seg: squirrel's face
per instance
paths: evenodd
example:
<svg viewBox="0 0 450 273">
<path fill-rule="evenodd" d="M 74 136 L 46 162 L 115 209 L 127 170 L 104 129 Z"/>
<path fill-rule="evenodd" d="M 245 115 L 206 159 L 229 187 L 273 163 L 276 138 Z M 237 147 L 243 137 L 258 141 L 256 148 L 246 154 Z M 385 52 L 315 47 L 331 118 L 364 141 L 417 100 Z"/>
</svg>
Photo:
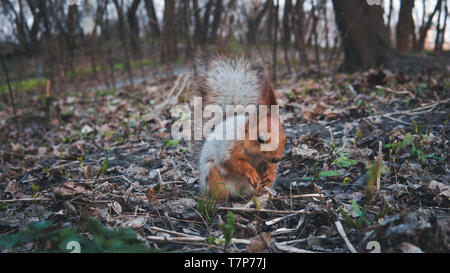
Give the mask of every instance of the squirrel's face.
<svg viewBox="0 0 450 273">
<path fill-rule="evenodd" d="M 281 161 L 286 141 L 286 137 L 283 129 L 280 123 L 279 118 L 273 118 L 269 116 L 267 118 L 261 119 L 257 125 L 257 136 L 256 140 L 249 138 L 249 124 L 246 125 L 246 137 L 244 143 L 244 149 L 249 153 L 255 155 L 262 155 L 265 162 L 272 163 L 276 163 Z"/>
</svg>

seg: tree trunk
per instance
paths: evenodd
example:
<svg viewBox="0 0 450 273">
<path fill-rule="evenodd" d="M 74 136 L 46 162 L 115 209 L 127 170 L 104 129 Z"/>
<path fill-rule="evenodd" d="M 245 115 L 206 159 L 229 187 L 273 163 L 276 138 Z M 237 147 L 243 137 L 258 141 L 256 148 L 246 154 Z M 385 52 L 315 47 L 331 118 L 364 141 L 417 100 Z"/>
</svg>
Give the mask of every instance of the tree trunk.
<svg viewBox="0 0 450 273">
<path fill-rule="evenodd" d="M 428 18 L 427 23 L 426 21 L 425 25 L 422 25 L 419 32 L 419 38 L 416 46 L 415 51 L 422 51 L 424 48 L 425 42 L 427 35 L 428 32 L 431 27 L 432 23 L 432 21 L 435 15 L 440 8 L 442 3 L 442 0 L 437 0 L 437 4 L 436 4 L 435 8 L 432 13 Z"/>
<path fill-rule="evenodd" d="M 289 75 L 291 72 L 291 67 L 289 59 L 289 55 L 288 53 L 291 40 L 290 18 L 290 16 L 292 8 L 292 0 L 286 0 L 285 2 L 283 16 L 283 45 L 284 55 L 285 61 Z"/>
<path fill-rule="evenodd" d="M 176 61 L 178 57 L 177 52 L 177 45 L 175 15 L 175 0 L 165 0 L 164 13 L 164 20 L 161 40 L 162 44 L 162 54 L 161 58 L 163 62 L 167 64 Z"/>
<path fill-rule="evenodd" d="M 276 75 L 277 65 L 277 48 L 278 38 L 277 40 L 278 35 L 278 31 L 279 17 L 278 13 L 279 9 L 279 0 L 276 0 L 276 4 L 277 5 L 272 8 L 273 12 L 272 17 L 273 15 L 274 25 L 273 41 L 272 52 L 272 81 L 275 85 L 277 77 Z"/>
<path fill-rule="evenodd" d="M 397 53 L 391 47 L 386 26 L 384 24 L 382 7 L 375 5 L 369 6 L 365 0 L 349 0 L 345 1 L 337 0 L 333 0 L 333 4 L 337 23 L 340 32 L 344 50 L 344 61 L 341 67 L 342 70 L 351 72 L 390 64 L 393 59 L 397 57 Z"/>
<path fill-rule="evenodd" d="M 118 16 L 119 28 L 119 35 L 122 42 L 123 46 L 125 69 L 128 75 L 130 86 L 134 86 L 133 76 L 132 73 L 131 60 L 129 52 L 130 51 L 129 38 L 129 30 L 127 25 L 126 24 L 124 11 L 122 6 L 123 2 L 119 3 L 119 0 L 113 0 L 115 6 L 117 11 Z"/>
<path fill-rule="evenodd" d="M 305 64 L 306 66 L 308 65 L 308 61 L 306 53 L 305 42 L 305 21 L 304 4 L 304 0 L 297 0 L 296 4 L 295 5 L 295 11 L 292 17 L 294 29 L 295 39 L 295 43 L 301 62 Z"/>
<path fill-rule="evenodd" d="M 213 16 L 213 20 L 212 24 L 211 29 L 210 43 L 213 43 L 214 44 L 218 42 L 218 30 L 221 22 L 221 18 L 222 14 L 223 6 L 222 0 L 216 0 L 215 5 L 214 13 Z"/>
<path fill-rule="evenodd" d="M 402 0 L 399 15 L 399 17 L 396 29 L 396 34 L 397 50 L 402 53 L 412 51 L 412 30 L 414 30 L 414 23 L 412 13 L 414 5 L 414 0 Z"/>
<path fill-rule="evenodd" d="M 161 34 L 161 33 L 158 22 L 154 5 L 153 0 L 144 0 L 145 4 L 146 12 L 147 10 L 147 15 L 149 19 L 150 28 L 152 32 L 152 36 L 155 38 L 160 38 Z"/>
<path fill-rule="evenodd" d="M 258 33 L 258 29 L 264 15 L 266 11 L 269 6 L 269 2 L 274 1 L 272 0 L 267 0 L 264 5 L 260 10 L 255 9 L 255 11 L 248 15 L 248 31 L 246 35 L 248 45 L 254 45 L 256 42 L 256 38 Z M 272 25 L 268 26 L 272 28 Z"/>
<path fill-rule="evenodd" d="M 130 30 L 130 36 L 132 53 L 135 58 L 140 58 L 141 56 L 141 52 L 139 44 L 139 26 L 136 14 L 138 9 L 141 2 L 141 0 L 133 0 L 132 4 L 131 5 L 127 11 L 127 19 Z"/>
</svg>

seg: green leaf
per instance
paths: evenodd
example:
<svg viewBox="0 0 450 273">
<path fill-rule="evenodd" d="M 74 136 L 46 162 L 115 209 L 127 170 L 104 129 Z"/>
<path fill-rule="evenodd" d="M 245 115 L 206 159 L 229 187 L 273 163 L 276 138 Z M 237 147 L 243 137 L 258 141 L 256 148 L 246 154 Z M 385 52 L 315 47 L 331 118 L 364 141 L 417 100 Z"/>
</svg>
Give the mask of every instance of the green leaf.
<svg viewBox="0 0 450 273">
<path fill-rule="evenodd" d="M 221 240 L 213 236 L 210 236 L 206 238 L 205 241 L 208 244 L 215 245 L 219 245 L 223 242 Z"/>
<path fill-rule="evenodd" d="M 235 228 L 235 223 L 234 214 L 230 211 L 229 210 L 226 216 L 226 223 L 224 224 L 219 225 L 220 228 L 225 238 L 225 247 L 229 245 L 233 236 Z"/>
<path fill-rule="evenodd" d="M 360 210 L 356 201 L 357 200 L 353 200 L 352 203 L 352 205 L 355 211 L 358 216 L 362 216 L 362 212 Z"/>
<path fill-rule="evenodd" d="M 173 146 L 177 146 L 179 144 L 179 140 L 164 140 L 164 142 L 163 142 L 165 147 Z"/>
<path fill-rule="evenodd" d="M 343 209 L 342 207 L 339 207 L 340 214 L 341 214 L 345 221 L 349 223 L 352 226 L 357 229 L 361 228 L 360 227 Z"/>
<path fill-rule="evenodd" d="M 343 156 L 336 159 L 332 162 L 332 165 L 336 165 L 340 167 L 346 168 L 352 166 L 356 164 L 356 161 L 352 159 L 349 159 L 345 156 Z"/>
<path fill-rule="evenodd" d="M 324 171 L 319 173 L 319 177 L 321 178 L 326 177 L 332 177 L 342 175 L 338 172 L 333 170 L 327 170 L 329 171 Z"/>
<path fill-rule="evenodd" d="M 413 142 L 413 140 L 411 136 L 411 133 L 407 133 L 403 139 L 399 144 L 399 145 L 400 150 L 401 148 L 406 147 L 412 144 Z"/>
<path fill-rule="evenodd" d="M 392 208 L 390 207 L 386 207 L 384 208 L 376 215 L 376 219 L 379 219 L 383 218 L 392 211 Z"/>
</svg>

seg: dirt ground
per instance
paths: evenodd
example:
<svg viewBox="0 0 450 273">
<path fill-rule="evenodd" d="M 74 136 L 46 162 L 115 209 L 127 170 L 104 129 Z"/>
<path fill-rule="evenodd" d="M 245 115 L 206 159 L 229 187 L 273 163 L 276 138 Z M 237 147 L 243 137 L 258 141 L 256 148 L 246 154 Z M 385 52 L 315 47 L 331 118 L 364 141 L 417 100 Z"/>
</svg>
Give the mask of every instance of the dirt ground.
<svg viewBox="0 0 450 273">
<path fill-rule="evenodd" d="M 386 70 L 375 70 L 362 73 L 348 74 L 335 73 L 316 78 L 312 75 L 294 75 L 282 77 L 277 88 L 284 128 L 288 139 L 272 192 L 257 197 L 257 201 L 227 202 L 221 203 L 204 200 L 198 190 L 198 154 L 201 142 L 172 141 L 170 133 L 171 126 L 176 119 L 169 114 L 175 105 L 188 102 L 196 92 L 191 76 L 184 74 L 171 78 L 145 82 L 136 87 L 92 92 L 74 92 L 54 99 L 50 121 L 46 121 L 44 100 L 38 96 L 31 98 L 24 107 L 19 107 L 21 132 L 18 138 L 10 107 L 2 102 L 0 112 L 0 235 L 13 234 L 33 221 L 49 220 L 56 226 L 78 226 L 82 216 L 93 217 L 109 227 L 125 227 L 133 229 L 149 246 L 169 252 L 222 252 L 224 237 L 221 226 L 226 220 L 227 211 L 232 211 L 235 217 L 234 234 L 227 251 L 232 252 L 446 252 L 450 251 L 450 175 L 448 167 L 450 102 L 449 98 L 450 82 L 447 72 L 419 73 L 403 73 Z"/>
</svg>

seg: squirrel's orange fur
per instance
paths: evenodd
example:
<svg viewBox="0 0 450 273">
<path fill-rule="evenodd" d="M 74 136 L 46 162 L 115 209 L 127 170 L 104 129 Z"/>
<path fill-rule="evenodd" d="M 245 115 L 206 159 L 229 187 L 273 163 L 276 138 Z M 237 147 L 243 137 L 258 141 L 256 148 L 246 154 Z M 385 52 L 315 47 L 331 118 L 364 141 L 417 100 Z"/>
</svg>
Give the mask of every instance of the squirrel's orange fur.
<svg viewBox="0 0 450 273">
<path fill-rule="evenodd" d="M 261 145 L 258 140 L 250 140 L 249 133 L 249 123 L 248 119 L 240 118 L 241 122 L 245 122 L 245 140 L 213 140 L 209 139 L 205 142 L 200 159 L 200 184 L 206 187 L 210 195 L 217 200 L 223 200 L 229 197 L 242 196 L 249 196 L 253 194 L 255 189 L 258 185 L 271 186 L 276 177 L 277 165 L 281 161 L 286 141 L 286 137 L 280 122 L 279 116 L 273 118 L 270 113 L 270 105 L 278 105 L 275 93 L 269 79 L 265 76 L 256 73 L 257 77 L 250 80 L 258 79 L 258 84 L 254 86 L 253 90 L 246 90 L 245 92 L 253 92 L 257 95 L 256 106 L 265 105 L 269 106 L 267 116 L 257 120 L 258 133 L 261 125 L 265 123 L 268 133 L 273 129 L 278 131 L 279 140 L 276 149 L 272 151 L 261 151 Z M 242 101 L 243 96 L 238 96 L 242 91 L 238 88 L 231 90 L 220 90 L 217 103 L 222 103 L 220 95 L 232 93 L 233 97 L 239 97 L 242 100 L 234 104 L 249 104 L 254 102 Z M 234 60 L 227 63 L 223 59 L 219 65 L 229 64 L 228 73 L 233 73 L 233 69 L 238 70 L 240 74 L 245 69 L 232 67 L 235 65 L 240 65 L 239 61 Z M 224 83 L 219 83 L 222 88 L 226 87 L 227 82 L 224 79 Z M 264 142 L 270 143 L 271 139 L 264 139 Z M 236 75 L 237 78 L 244 76 L 244 81 L 246 75 Z M 249 73 L 249 77 L 254 75 L 250 73 L 254 70 L 244 73 Z M 208 77 L 207 72 L 202 77 Z M 208 86 L 207 88 L 211 89 L 215 86 Z M 239 84 L 229 86 L 240 86 Z M 210 93 L 216 90 L 209 90 Z"/>
</svg>

